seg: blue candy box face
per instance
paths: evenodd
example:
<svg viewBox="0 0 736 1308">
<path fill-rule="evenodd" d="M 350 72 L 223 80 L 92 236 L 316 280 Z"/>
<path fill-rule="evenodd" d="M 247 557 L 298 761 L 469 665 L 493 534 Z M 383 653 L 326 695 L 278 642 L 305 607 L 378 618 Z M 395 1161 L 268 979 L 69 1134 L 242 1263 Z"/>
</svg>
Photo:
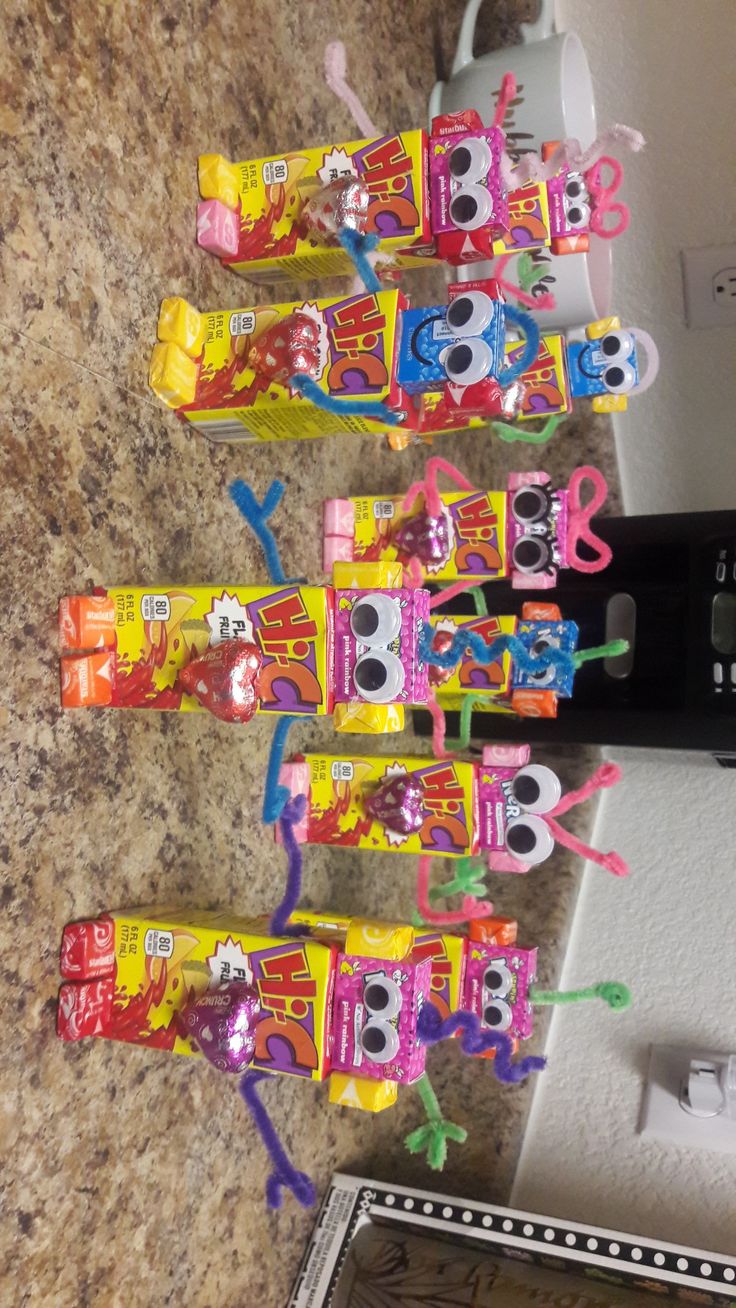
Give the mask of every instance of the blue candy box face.
<svg viewBox="0 0 736 1308">
<path fill-rule="evenodd" d="M 396 379 L 408 394 L 416 394 L 439 389 L 449 382 L 461 387 L 470 386 L 498 373 L 504 365 L 505 316 L 503 304 L 481 290 L 470 290 L 454 296 L 447 305 L 405 310 L 402 315 L 402 326 Z"/>
<path fill-rule="evenodd" d="M 567 348 L 569 374 L 572 395 L 576 397 L 606 395 L 626 396 L 638 384 L 639 378 L 635 337 L 629 332 L 623 329 L 608 331 L 602 338 L 580 342 L 569 342 Z"/>
<path fill-rule="evenodd" d="M 578 644 L 579 632 L 576 622 L 567 620 L 556 622 L 521 621 L 517 627 L 516 634 L 530 652 L 536 655 L 552 648 L 571 654 L 575 652 Z M 519 672 L 513 664 L 512 673 L 512 689 L 529 688 L 555 691 L 559 697 L 569 698 L 573 693 L 574 672 L 551 667 L 534 674 Z"/>
</svg>

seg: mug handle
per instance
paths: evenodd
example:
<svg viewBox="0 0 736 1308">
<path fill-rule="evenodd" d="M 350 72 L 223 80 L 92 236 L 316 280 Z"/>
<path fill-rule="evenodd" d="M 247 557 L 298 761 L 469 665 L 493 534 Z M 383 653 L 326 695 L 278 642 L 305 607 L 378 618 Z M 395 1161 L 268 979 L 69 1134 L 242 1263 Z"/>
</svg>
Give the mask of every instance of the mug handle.
<svg viewBox="0 0 736 1308">
<path fill-rule="evenodd" d="M 473 61 L 473 47 L 477 18 L 483 0 L 468 0 L 463 17 L 455 56 L 450 75 L 455 76 Z M 553 34 L 555 29 L 555 0 L 541 0 L 539 18 L 533 23 L 526 23 L 521 25 L 522 42 L 525 44 L 546 38 Z"/>
</svg>

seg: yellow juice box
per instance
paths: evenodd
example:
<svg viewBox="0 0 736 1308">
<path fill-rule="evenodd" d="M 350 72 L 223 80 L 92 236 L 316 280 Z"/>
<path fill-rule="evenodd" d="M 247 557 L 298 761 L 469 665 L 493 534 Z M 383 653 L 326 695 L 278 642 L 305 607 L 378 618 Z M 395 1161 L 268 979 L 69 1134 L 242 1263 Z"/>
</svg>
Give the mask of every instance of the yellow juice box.
<svg viewBox="0 0 736 1308">
<path fill-rule="evenodd" d="M 569 413 L 572 408 L 572 398 L 569 379 L 565 339 L 559 334 L 555 333 L 542 336 L 539 353 L 533 366 L 521 375 L 520 382 L 526 389 L 521 410 L 517 416 L 519 421 L 546 418 L 554 414 Z M 513 362 L 523 347 L 519 341 L 506 341 L 505 350 L 507 361 Z"/>
<path fill-rule="evenodd" d="M 510 192 L 508 196 L 509 212 L 509 227 L 505 235 L 493 242 L 493 255 L 518 254 L 547 247 L 551 245 L 549 202 L 546 182 L 531 182 L 522 187 Z"/>
<path fill-rule="evenodd" d="M 155 907 L 113 913 L 66 926 L 62 940 L 61 972 L 65 982 L 60 989 L 57 1028 L 60 1038 L 70 1040 L 95 1035 L 199 1057 L 197 1046 L 179 1030 L 176 1014 L 195 998 L 226 983 L 242 981 L 257 987 L 261 1007 L 256 1030 L 255 1067 L 321 1081 L 329 1075 L 332 1001 L 337 947 L 323 940 L 274 937 L 268 933 L 268 918 L 243 918 L 227 913 Z"/>
<path fill-rule="evenodd" d="M 427 571 L 432 580 L 441 581 L 476 578 L 480 581 L 505 577 L 508 573 L 506 543 L 507 494 L 503 491 L 472 490 L 441 495 L 441 502 L 452 524 L 452 551 L 446 565 L 429 565 Z M 417 512 L 416 505 L 410 514 L 402 509 L 403 496 L 363 496 L 349 499 L 327 500 L 324 507 L 324 567 L 328 572 L 338 559 L 366 560 L 407 558 L 395 542 L 399 530 Z"/>
<path fill-rule="evenodd" d="M 100 596 L 66 596 L 60 603 L 59 616 L 63 707 L 108 706 L 203 711 L 196 697 L 187 694 L 178 682 L 179 671 L 210 646 L 231 639 L 242 639 L 258 646 L 264 659 L 258 678 L 258 712 L 326 715 L 333 710 L 333 593 L 331 588 L 290 585 L 270 587 L 219 585 L 203 585 L 180 588 L 113 587 L 105 592 L 106 610 L 99 610 Z M 94 638 L 94 653 L 86 642 Z M 95 605 L 90 622 L 88 606 Z"/>
<path fill-rule="evenodd" d="M 422 129 L 375 138 L 325 145 L 232 164 L 220 155 L 200 155 L 198 173 L 202 198 L 197 214 L 198 244 L 220 257 L 223 265 L 260 284 L 351 274 L 354 265 L 337 241 L 330 242 L 307 225 L 303 212 L 305 202 L 313 192 L 342 178 L 361 177 L 368 191 L 367 232 L 379 234 L 378 253 L 394 268 L 420 266 L 433 256 L 429 216 L 427 137 Z"/>
<path fill-rule="evenodd" d="M 466 695 L 483 695 L 483 703 L 475 706 L 474 711 L 510 711 L 512 658 L 508 651 L 491 664 L 479 664 L 467 650 L 457 667 L 436 688 L 437 698 L 444 709 L 459 710 Z M 473 630 L 489 643 L 499 636 L 515 634 L 518 620 L 513 616 L 453 616 L 432 614 L 430 620 L 435 632 L 445 634 L 448 642 L 457 630 Z"/>
<path fill-rule="evenodd" d="M 477 852 L 478 842 L 476 767 L 471 762 L 395 756 L 388 757 L 305 755 L 289 767 L 292 781 L 298 779 L 307 795 L 307 811 L 298 836 L 306 843 L 327 844 L 351 848 L 459 857 Z M 398 834 L 370 816 L 365 807 L 365 799 L 383 783 L 395 776 L 409 773 L 422 783 L 425 818 L 421 830 L 408 835 Z"/>
<path fill-rule="evenodd" d="M 301 300 L 229 310 L 190 312 L 202 321 L 202 332 L 185 336 L 181 327 L 171 330 L 172 306 L 187 303 L 176 299 L 164 300 L 159 321 L 159 343 L 154 347 L 149 375 L 149 384 L 162 401 L 213 441 L 269 441 L 313 438 L 332 434 L 382 432 L 391 428 L 379 419 L 325 411 L 288 386 L 257 371 L 250 353 L 266 332 L 278 343 L 277 325 L 297 312 L 310 318 L 315 326 L 317 364 L 313 375 L 324 396 L 355 401 L 383 402 L 394 408 L 399 407 L 400 392 L 396 379 L 395 359 L 401 312 L 407 301 L 399 290 L 387 290 L 344 297 Z"/>
</svg>

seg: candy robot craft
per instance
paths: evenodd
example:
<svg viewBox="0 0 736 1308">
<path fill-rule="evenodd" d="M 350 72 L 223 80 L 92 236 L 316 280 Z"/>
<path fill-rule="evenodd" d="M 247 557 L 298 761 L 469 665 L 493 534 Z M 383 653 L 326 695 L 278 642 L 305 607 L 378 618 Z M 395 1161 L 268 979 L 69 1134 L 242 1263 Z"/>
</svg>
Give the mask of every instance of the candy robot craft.
<svg viewBox="0 0 736 1308">
<path fill-rule="evenodd" d="M 286 932 L 264 918 L 237 918 L 227 913 L 158 908 L 121 911 L 67 925 L 62 938 L 57 1033 L 64 1042 L 99 1037 L 207 1059 L 218 1071 L 240 1075 L 239 1089 L 271 1161 L 265 1196 L 270 1207 L 279 1207 L 287 1189 L 305 1206 L 316 1202 L 315 1184 L 289 1160 L 257 1087 L 282 1075 L 328 1083 L 330 1104 L 377 1113 L 396 1103 L 400 1085 L 416 1086 L 428 1121 L 405 1137 L 408 1150 L 425 1154 L 430 1167 L 443 1167 L 448 1141 L 463 1143 L 468 1131 L 444 1118 L 426 1071 L 427 1048 L 456 1035 L 464 1053 L 493 1059 L 489 1069 L 498 1081 L 518 1084 L 545 1066 L 543 1057 L 514 1058 L 520 1040 L 530 1038 L 534 1005 L 600 997 L 614 1010 L 628 1007 L 631 995 L 621 983 L 606 983 L 575 992 L 542 991 L 535 985 L 537 950 L 518 947 L 516 921 L 497 917 L 472 924 L 467 935 L 377 921 L 305 912 L 295 914 Z"/>
</svg>

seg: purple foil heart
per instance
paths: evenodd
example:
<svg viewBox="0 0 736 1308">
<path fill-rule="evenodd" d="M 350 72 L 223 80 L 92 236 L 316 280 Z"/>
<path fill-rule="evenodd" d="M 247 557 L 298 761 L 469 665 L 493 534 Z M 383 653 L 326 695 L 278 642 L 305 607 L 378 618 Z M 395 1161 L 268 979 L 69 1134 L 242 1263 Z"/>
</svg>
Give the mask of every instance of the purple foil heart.
<svg viewBox="0 0 736 1308">
<path fill-rule="evenodd" d="M 423 788 L 420 781 L 412 775 L 399 774 L 383 781 L 376 790 L 365 801 L 365 808 L 371 816 L 389 830 L 407 836 L 418 831 L 424 822 L 425 816 L 423 797 Z"/>
<path fill-rule="evenodd" d="M 436 517 L 432 516 L 423 509 L 403 522 L 396 531 L 394 541 L 401 551 L 411 556 L 417 556 L 424 565 L 445 565 L 451 556 L 454 535 L 449 517 L 445 512 Z"/>
<path fill-rule="evenodd" d="M 238 1073 L 246 1069 L 252 1061 L 255 1051 L 255 1032 L 260 1003 L 256 988 L 246 983 L 232 983 L 226 987 L 205 993 L 193 1001 L 177 1014 L 177 1022 L 181 1036 L 191 1038 L 204 1056 L 213 1066 L 225 1072 Z"/>
</svg>

